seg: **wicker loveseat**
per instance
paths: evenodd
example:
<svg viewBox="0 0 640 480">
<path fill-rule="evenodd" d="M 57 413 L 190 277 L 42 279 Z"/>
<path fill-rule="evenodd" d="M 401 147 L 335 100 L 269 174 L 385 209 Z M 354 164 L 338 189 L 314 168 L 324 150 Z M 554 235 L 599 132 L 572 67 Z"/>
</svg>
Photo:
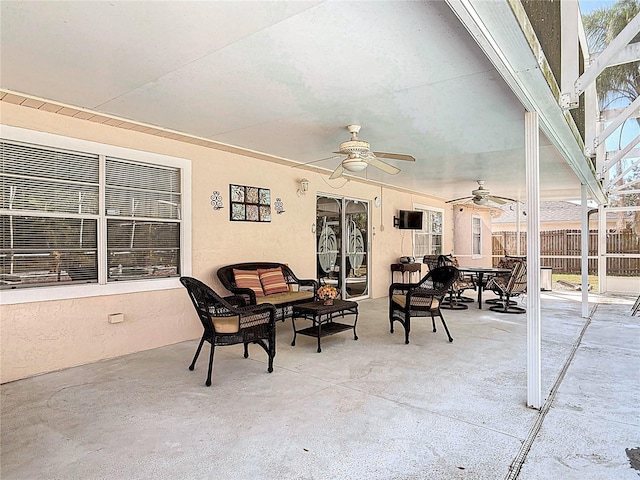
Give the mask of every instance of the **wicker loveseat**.
<svg viewBox="0 0 640 480">
<path fill-rule="evenodd" d="M 224 287 L 235 295 L 242 296 L 247 305 L 263 304 L 268 303 L 274 305 L 277 311 L 277 319 L 282 320 L 293 315 L 293 305 L 314 300 L 318 287 L 318 281 L 311 279 L 298 279 L 287 265 L 273 262 L 247 262 L 224 266 L 218 269 L 217 276 Z"/>
</svg>

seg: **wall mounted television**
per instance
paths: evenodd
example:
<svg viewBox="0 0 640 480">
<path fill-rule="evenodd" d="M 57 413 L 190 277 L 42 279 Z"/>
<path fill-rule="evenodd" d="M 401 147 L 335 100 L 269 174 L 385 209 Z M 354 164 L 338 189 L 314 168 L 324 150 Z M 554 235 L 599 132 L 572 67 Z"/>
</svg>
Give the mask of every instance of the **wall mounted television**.
<svg viewBox="0 0 640 480">
<path fill-rule="evenodd" d="M 422 229 L 423 221 L 423 212 L 421 211 L 399 210 L 398 217 L 394 217 L 394 227 L 401 229 L 407 229 L 418 230 Z"/>
</svg>

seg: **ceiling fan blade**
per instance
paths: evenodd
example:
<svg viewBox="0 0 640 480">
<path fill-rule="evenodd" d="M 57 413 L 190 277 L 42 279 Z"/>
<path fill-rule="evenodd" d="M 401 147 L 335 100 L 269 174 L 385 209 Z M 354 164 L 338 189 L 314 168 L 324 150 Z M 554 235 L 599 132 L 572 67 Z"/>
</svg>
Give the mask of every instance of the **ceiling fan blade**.
<svg viewBox="0 0 640 480">
<path fill-rule="evenodd" d="M 294 168 L 308 165 L 316 163 L 327 160 L 330 160 L 338 157 L 340 155 L 334 155 L 332 156 L 323 158 L 295 165 L 291 166 Z M 340 153 L 338 152 L 333 152 L 336 153 Z"/>
<path fill-rule="evenodd" d="M 338 178 L 344 173 L 344 168 L 341 163 L 334 171 L 329 178 L 329 179 L 333 179 Z"/>
<path fill-rule="evenodd" d="M 508 203 L 509 202 L 505 200 L 500 197 L 492 196 L 488 196 L 487 199 L 501 205 Z"/>
<path fill-rule="evenodd" d="M 380 160 L 377 157 L 371 156 L 368 160 L 369 165 L 373 166 L 380 169 L 389 174 L 393 175 L 398 174 L 401 170 L 394 166 Z"/>
<path fill-rule="evenodd" d="M 517 201 L 516 200 L 511 198 L 505 197 L 496 196 L 492 196 L 492 199 L 499 199 L 505 201 L 504 203 L 513 202 Z"/>
<path fill-rule="evenodd" d="M 395 159 L 397 160 L 410 161 L 415 162 L 415 158 L 413 156 L 405 154 L 388 153 L 382 152 L 373 152 L 374 155 L 379 158 Z"/>
<path fill-rule="evenodd" d="M 466 196 L 468 197 L 463 197 L 455 199 L 450 200 L 445 202 L 446 203 L 451 203 L 463 200 L 468 200 L 474 197 Z"/>
</svg>

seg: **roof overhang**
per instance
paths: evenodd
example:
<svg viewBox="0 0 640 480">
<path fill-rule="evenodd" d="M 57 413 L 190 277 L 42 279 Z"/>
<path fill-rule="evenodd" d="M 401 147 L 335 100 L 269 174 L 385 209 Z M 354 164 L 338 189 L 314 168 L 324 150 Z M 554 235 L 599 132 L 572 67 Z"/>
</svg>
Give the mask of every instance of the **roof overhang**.
<svg viewBox="0 0 640 480">
<path fill-rule="evenodd" d="M 600 203 L 607 203 L 607 198 L 593 168 L 584 153 L 584 144 L 568 111 L 563 110 L 559 105 L 560 91 L 528 18 L 519 0 L 508 0 L 504 2 L 473 2 L 469 0 L 446 0 L 449 5 L 512 90 L 527 110 L 538 113 L 540 128 L 557 149 L 583 185 L 586 185 L 594 200 Z"/>
</svg>

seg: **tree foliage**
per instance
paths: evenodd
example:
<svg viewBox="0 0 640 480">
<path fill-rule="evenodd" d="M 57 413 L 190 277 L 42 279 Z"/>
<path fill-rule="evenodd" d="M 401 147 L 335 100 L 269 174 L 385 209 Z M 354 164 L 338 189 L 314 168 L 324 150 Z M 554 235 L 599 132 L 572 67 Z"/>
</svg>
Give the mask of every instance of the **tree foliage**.
<svg viewBox="0 0 640 480">
<path fill-rule="evenodd" d="M 636 0 L 620 0 L 609 9 L 597 9 L 582 18 L 591 54 L 602 52 L 610 43 L 640 11 L 640 2 Z M 596 86 L 600 100 L 602 110 L 612 103 L 625 98 L 630 103 L 636 99 L 640 91 L 640 60 L 630 63 L 606 68 L 599 76 L 596 82 Z M 640 42 L 640 34 L 633 39 L 632 43 Z"/>
</svg>

